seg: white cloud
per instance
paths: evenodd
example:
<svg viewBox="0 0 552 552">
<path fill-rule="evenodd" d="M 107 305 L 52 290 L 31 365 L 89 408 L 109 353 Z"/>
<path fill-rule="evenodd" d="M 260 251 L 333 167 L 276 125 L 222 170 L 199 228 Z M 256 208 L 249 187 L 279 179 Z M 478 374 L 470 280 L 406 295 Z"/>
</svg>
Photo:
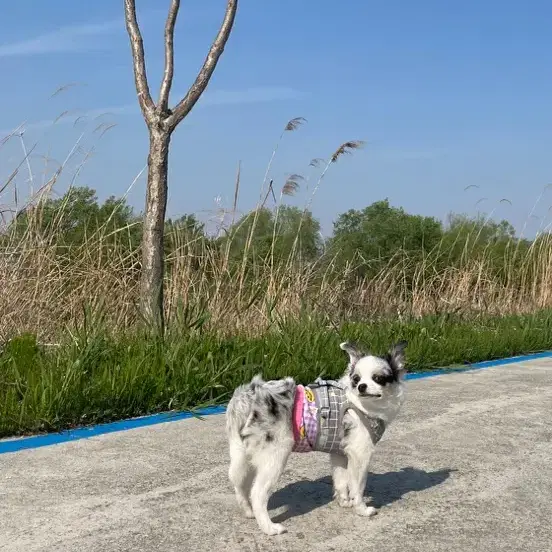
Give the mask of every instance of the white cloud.
<svg viewBox="0 0 552 552">
<path fill-rule="evenodd" d="M 92 122 L 97 125 L 110 122 L 110 116 L 122 114 L 132 113 L 137 110 L 137 106 L 133 104 L 94 109 L 86 111 L 78 110 L 70 110 L 59 115 L 54 119 L 47 119 L 30 122 L 24 122 L 14 128 L 0 130 L 0 140 L 4 139 L 12 135 L 16 135 L 30 131 L 47 129 L 60 125 L 66 125 L 70 124 L 75 126 Z"/>
<path fill-rule="evenodd" d="M 79 52 L 102 49 L 106 47 L 106 40 L 97 40 L 107 35 L 125 31 L 124 19 L 122 14 L 120 18 L 93 23 L 74 24 L 62 27 L 57 30 L 42 33 L 34 37 L 0 45 L 0 57 L 31 56 L 56 53 L 66 53 Z M 139 10 L 138 18 L 142 31 L 154 20 L 164 20 L 166 16 L 166 9 L 155 8 Z M 196 22 L 201 15 L 201 11 L 196 10 L 180 16 L 186 23 Z"/>
<path fill-rule="evenodd" d="M 398 161 L 427 161 L 432 160 L 445 155 L 449 152 L 442 148 L 435 148 L 437 149 L 425 150 L 410 150 L 394 149 L 378 150 L 376 149 L 372 150 L 372 157 L 385 161 L 389 161 L 393 162 Z"/>
<path fill-rule="evenodd" d="M 0 57 L 28 56 L 52 53 L 59 53 L 81 51 L 101 47 L 101 43 L 91 39 L 101 36 L 124 29 L 124 23 L 122 19 L 117 19 L 98 23 L 74 25 L 62 27 L 58 30 L 41 34 L 32 38 L 6 44 L 0 45 Z"/>
<path fill-rule="evenodd" d="M 207 91 L 198 104 L 203 106 L 232 105 L 271 102 L 299 98 L 302 94 L 298 91 L 290 87 L 272 86 L 266 87 L 254 87 L 242 90 L 216 90 L 212 92 Z"/>
<path fill-rule="evenodd" d="M 206 107 L 239 105 L 246 105 L 256 103 L 267 103 L 299 98 L 304 95 L 299 91 L 289 87 L 272 86 L 270 87 L 255 87 L 239 90 L 216 90 L 212 92 L 206 92 L 197 104 L 197 108 Z M 87 111 L 69 111 L 59 116 L 55 119 L 51 119 L 24 123 L 14 129 L 0 130 L 0 139 L 15 132 L 37 130 L 59 125 L 86 123 L 90 123 L 99 125 L 103 122 L 109 122 L 112 115 L 135 115 L 139 113 L 138 101 L 117 106 L 95 108 Z"/>
</svg>

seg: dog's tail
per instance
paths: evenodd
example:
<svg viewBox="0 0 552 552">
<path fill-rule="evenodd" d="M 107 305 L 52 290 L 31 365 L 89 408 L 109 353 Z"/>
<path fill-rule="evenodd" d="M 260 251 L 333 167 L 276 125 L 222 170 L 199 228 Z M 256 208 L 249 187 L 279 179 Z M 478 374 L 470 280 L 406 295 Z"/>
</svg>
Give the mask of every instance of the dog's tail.
<svg viewBox="0 0 552 552">
<path fill-rule="evenodd" d="M 245 436 L 264 431 L 272 424 L 279 419 L 290 418 L 295 396 L 296 383 L 293 378 L 289 377 L 279 380 L 265 381 L 259 373 L 253 378 L 251 382 L 236 389 L 227 409 L 227 430 L 231 436 L 239 436 L 242 440 Z"/>
</svg>

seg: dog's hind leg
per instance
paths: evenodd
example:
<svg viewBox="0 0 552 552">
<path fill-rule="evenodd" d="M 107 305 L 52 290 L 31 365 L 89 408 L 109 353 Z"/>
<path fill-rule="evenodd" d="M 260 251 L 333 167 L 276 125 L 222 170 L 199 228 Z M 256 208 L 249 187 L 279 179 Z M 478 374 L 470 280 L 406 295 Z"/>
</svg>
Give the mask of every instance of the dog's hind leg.
<svg viewBox="0 0 552 552">
<path fill-rule="evenodd" d="M 254 517 L 250 501 L 251 488 L 255 473 L 253 466 L 249 462 L 246 456 L 245 448 L 242 442 L 238 442 L 230 439 L 230 457 L 229 478 L 234 487 L 237 501 L 247 518 L 252 518 Z"/>
<path fill-rule="evenodd" d="M 268 535 L 276 535 L 286 532 L 284 525 L 272 523 L 267 510 L 269 495 L 277 482 L 287 462 L 293 446 L 293 442 L 291 439 L 289 443 L 281 443 L 266 446 L 262 449 L 256 452 L 252 460 L 253 464 L 256 469 L 256 474 L 251 493 L 251 502 L 254 515 L 261 530 Z"/>
</svg>

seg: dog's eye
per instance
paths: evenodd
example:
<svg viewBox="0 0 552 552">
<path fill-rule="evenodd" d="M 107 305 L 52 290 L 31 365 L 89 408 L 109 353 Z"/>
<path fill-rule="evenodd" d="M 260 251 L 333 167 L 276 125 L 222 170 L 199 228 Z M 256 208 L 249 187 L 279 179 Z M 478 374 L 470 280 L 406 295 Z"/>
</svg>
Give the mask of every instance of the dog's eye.
<svg viewBox="0 0 552 552">
<path fill-rule="evenodd" d="M 382 386 L 386 384 L 387 380 L 387 378 L 386 377 L 382 375 L 376 374 L 372 378 L 375 383 Z"/>
<path fill-rule="evenodd" d="M 352 381 L 354 385 L 357 385 L 360 381 L 361 378 L 360 377 L 358 374 L 356 374 L 352 377 Z"/>
</svg>

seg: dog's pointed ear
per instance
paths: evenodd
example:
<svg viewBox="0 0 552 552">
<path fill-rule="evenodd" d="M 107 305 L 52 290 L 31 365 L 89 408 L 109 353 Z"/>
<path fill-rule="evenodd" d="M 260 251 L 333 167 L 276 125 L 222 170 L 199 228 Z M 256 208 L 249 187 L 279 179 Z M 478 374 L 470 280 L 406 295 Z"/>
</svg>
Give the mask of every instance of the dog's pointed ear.
<svg viewBox="0 0 552 552">
<path fill-rule="evenodd" d="M 353 368 L 356 364 L 364 355 L 357 345 L 352 343 L 344 342 L 339 345 L 341 349 L 348 353 L 350 363 L 350 367 Z"/>
<path fill-rule="evenodd" d="M 388 353 L 388 361 L 391 367 L 396 374 L 400 377 L 404 376 L 406 372 L 405 367 L 405 350 L 408 344 L 406 340 L 402 340 L 391 347 Z"/>
</svg>

